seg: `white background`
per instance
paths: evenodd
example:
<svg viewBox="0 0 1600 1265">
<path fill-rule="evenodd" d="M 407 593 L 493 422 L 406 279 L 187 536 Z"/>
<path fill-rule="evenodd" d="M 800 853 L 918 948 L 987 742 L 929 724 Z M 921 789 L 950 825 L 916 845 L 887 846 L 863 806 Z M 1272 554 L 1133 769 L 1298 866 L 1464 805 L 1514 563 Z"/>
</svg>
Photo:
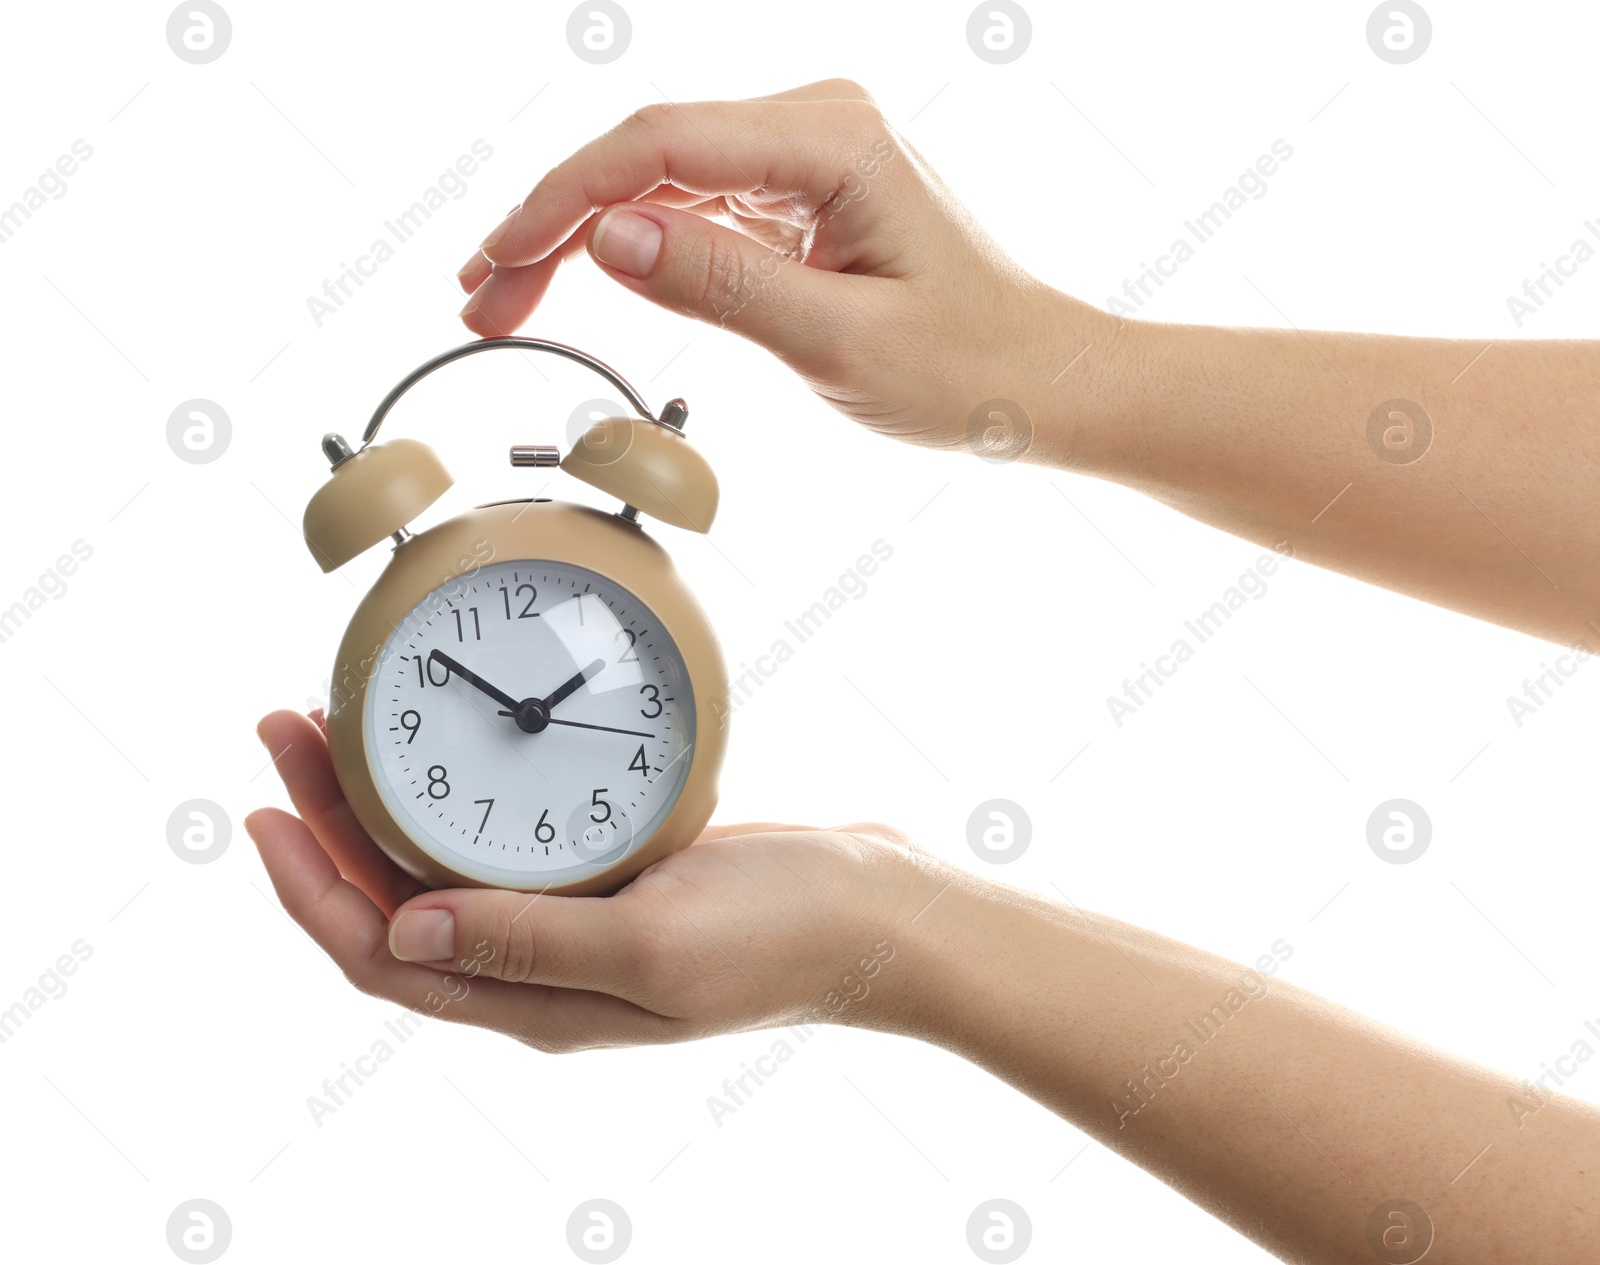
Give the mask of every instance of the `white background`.
<svg viewBox="0 0 1600 1265">
<path fill-rule="evenodd" d="M 1260 1251 L 1027 1099 L 943 1052 L 875 1034 L 822 1028 L 747 1105 L 715 1126 L 705 1099 L 774 1040 L 761 1032 L 670 1048 L 547 1058 L 490 1033 L 431 1023 L 318 1128 L 305 1100 L 381 1035 L 397 1008 L 359 996 L 281 912 L 239 820 L 256 805 L 287 802 L 252 731 L 259 714 L 318 696 L 344 623 L 385 553 L 321 576 L 297 535 L 325 429 L 354 432 L 397 377 L 463 337 L 452 275 L 479 239 L 549 166 L 647 101 L 753 96 L 840 74 L 858 79 L 1005 248 L 1054 286 L 1101 304 L 1280 137 L 1295 156 L 1141 314 L 1159 319 L 1503 339 L 1517 334 L 1504 301 L 1600 214 L 1592 157 L 1594 6 L 1433 4 L 1433 46 L 1413 65 L 1385 64 L 1366 45 L 1367 4 L 1032 5 L 1033 45 L 1012 65 L 986 65 L 966 46 L 967 5 L 633 3 L 633 45 L 615 64 L 589 66 L 568 51 L 565 5 L 236 3 L 227 54 L 197 67 L 168 50 L 165 5 L 11 6 L 0 56 L 0 206 L 83 138 L 94 155 L 0 250 L 6 458 L 0 608 L 19 598 L 78 538 L 94 555 L 1 650 L 8 895 L 0 922 L 0 1009 L 18 999 L 77 939 L 94 954 L 0 1051 L 6 1244 L 21 1259 L 167 1261 L 166 1216 L 191 1196 L 217 1201 L 234 1224 L 228 1259 L 567 1260 L 566 1216 L 582 1199 L 615 1199 L 635 1227 L 628 1260 L 967 1260 L 966 1215 L 991 1196 L 1017 1201 L 1034 1223 L 1030 1259 L 1261 1260 Z M 635 301 L 579 258 L 524 331 L 590 349 L 632 379 L 652 405 L 680 393 L 724 490 L 713 540 L 659 528 L 712 615 L 735 673 L 880 538 L 894 558 L 736 714 L 721 817 L 893 821 L 954 862 L 984 868 L 964 838 L 972 807 L 1003 795 L 1031 814 L 1032 847 L 995 875 L 1249 962 L 1281 937 L 1295 948 L 1283 977 L 1518 1077 L 1535 1076 L 1599 1014 L 1593 916 L 1595 666 L 1518 728 L 1505 705 L 1554 648 L 1292 562 L 1120 730 L 1104 703 L 1262 552 L 1108 484 L 907 449 L 856 431 L 756 347 Z M 507 443 L 559 443 L 569 410 L 604 387 L 574 367 L 499 354 L 451 367 L 412 393 L 389 426 L 436 445 L 460 482 L 425 522 L 536 483 L 503 463 Z M 493 159 L 319 329 L 305 303 L 481 137 Z M 1420 862 L 1387 866 L 1366 845 L 1367 814 L 1395 795 L 1423 804 L 1436 833 Z M 186 465 L 166 445 L 168 413 L 194 396 L 217 401 L 233 420 L 232 446 L 213 464 Z M 167 847 L 167 815 L 193 796 L 222 804 L 235 832 L 220 860 L 188 865 Z M 1600 264 L 1529 320 L 1521 335 L 1578 337 L 1592 330 Z M 1011 682 L 970 709 L 952 703 L 1000 662 Z M 1592 1066 L 1566 1088 L 1600 1099 Z"/>
</svg>

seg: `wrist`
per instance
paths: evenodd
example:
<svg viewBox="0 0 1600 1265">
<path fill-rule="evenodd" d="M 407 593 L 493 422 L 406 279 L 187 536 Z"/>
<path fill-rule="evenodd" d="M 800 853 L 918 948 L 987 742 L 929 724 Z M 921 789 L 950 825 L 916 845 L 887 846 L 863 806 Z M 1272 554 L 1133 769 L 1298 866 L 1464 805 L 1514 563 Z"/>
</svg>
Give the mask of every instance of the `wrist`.
<svg viewBox="0 0 1600 1265">
<path fill-rule="evenodd" d="M 1035 283 L 1026 303 L 1033 335 L 1022 344 L 1023 361 L 1015 380 L 1031 385 L 1022 392 L 1035 429 L 1035 441 L 1024 458 L 1030 462 L 1117 480 L 1135 467 L 1141 444 L 1139 393 L 1148 378 L 1149 366 L 1160 358 L 1170 327 L 1116 316 L 1041 283 Z"/>
<path fill-rule="evenodd" d="M 925 857 L 916 884 L 907 888 L 892 929 L 884 933 L 896 950 L 873 994 L 875 1005 L 855 1021 L 862 1026 L 915 1038 L 951 1051 L 1053 1105 L 1057 1091 L 1045 1069 L 1068 1082 L 1082 1082 L 1087 1053 L 1074 1038 L 1084 1021 L 1084 1007 L 1098 1005 L 1102 979 L 1120 978 L 1128 962 L 1107 948 L 1103 935 L 1085 927 L 1082 911 L 1071 913 L 1033 893 L 996 883 Z"/>
<path fill-rule="evenodd" d="M 970 1012 L 973 983 L 996 942 L 1004 942 L 1004 902 L 998 898 L 999 888 L 924 853 L 914 852 L 900 859 L 876 906 L 875 915 L 857 939 L 873 942 L 867 957 L 877 958 L 876 978 L 863 980 L 871 986 L 870 1003 L 841 1018 L 850 1024 L 951 1046 L 952 1029 Z M 870 969 L 865 959 L 856 965 L 858 973 Z"/>
</svg>

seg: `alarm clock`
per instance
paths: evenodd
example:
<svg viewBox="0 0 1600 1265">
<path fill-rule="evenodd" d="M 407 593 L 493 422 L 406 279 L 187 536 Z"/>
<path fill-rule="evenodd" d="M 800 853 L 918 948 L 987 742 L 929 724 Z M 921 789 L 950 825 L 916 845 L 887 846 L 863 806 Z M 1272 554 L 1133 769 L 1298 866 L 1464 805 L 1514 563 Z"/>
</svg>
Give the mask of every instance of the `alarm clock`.
<svg viewBox="0 0 1600 1265">
<path fill-rule="evenodd" d="M 713 812 L 726 741 L 727 681 L 720 648 L 706 615 L 641 516 L 704 534 L 717 512 L 718 487 L 710 466 L 683 436 L 688 407 L 675 398 L 654 415 L 631 386 L 605 364 L 574 348 L 540 339 L 495 337 L 452 349 L 414 370 L 379 404 L 356 451 L 337 433 L 322 439 L 331 474 L 304 511 L 304 540 L 325 573 L 388 539 L 393 556 L 352 617 L 336 656 L 325 726 L 333 767 L 353 814 L 376 843 L 408 873 L 431 887 L 480 886 L 569 895 L 608 895 L 652 863 L 695 840 Z M 615 513 L 552 498 L 526 497 L 481 505 L 413 535 L 408 524 L 448 491 L 453 481 L 433 449 L 411 438 L 373 442 L 388 411 L 421 378 L 464 356 L 501 347 L 551 353 L 584 365 L 613 384 L 639 416 L 599 419 L 562 456 L 554 446 L 513 446 L 512 467 L 555 467 L 621 501 Z"/>
</svg>

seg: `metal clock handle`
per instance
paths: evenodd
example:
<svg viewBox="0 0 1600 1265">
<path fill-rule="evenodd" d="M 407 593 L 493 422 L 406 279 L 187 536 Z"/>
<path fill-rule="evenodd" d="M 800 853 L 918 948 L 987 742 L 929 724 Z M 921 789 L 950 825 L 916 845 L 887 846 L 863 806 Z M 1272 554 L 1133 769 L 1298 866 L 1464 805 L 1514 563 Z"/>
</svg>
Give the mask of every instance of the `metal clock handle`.
<svg viewBox="0 0 1600 1265">
<path fill-rule="evenodd" d="M 629 383 L 603 362 L 575 348 L 547 340 L 517 337 L 501 337 L 470 342 L 436 356 L 413 371 L 392 389 L 378 406 L 362 435 L 363 448 L 372 442 L 387 414 L 404 394 L 419 381 L 450 362 L 483 351 L 500 348 L 512 348 L 548 352 L 581 364 L 604 378 L 621 392 L 627 401 L 642 417 L 676 432 L 682 432 L 687 416 L 687 406 L 680 397 L 667 402 L 659 416 L 653 413 Z"/>
</svg>

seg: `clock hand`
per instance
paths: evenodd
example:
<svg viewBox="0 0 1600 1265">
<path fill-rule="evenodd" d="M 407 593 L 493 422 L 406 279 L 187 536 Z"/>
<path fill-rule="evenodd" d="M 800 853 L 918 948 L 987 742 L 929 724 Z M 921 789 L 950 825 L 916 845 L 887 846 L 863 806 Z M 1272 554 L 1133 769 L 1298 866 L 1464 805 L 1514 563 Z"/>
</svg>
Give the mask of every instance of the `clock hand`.
<svg viewBox="0 0 1600 1265">
<path fill-rule="evenodd" d="M 597 659 L 570 678 L 544 699 L 525 699 L 511 710 L 501 709 L 500 715 L 517 717 L 530 704 L 536 705 L 530 710 L 542 711 L 546 718 L 553 707 L 572 695 L 596 673 L 605 666 L 604 661 Z"/>
<path fill-rule="evenodd" d="M 568 726 L 648 738 L 655 738 L 656 735 L 639 731 L 635 731 L 549 717 L 546 722 L 548 724 Z"/>
<path fill-rule="evenodd" d="M 596 659 L 560 686 L 548 696 L 542 700 L 544 708 L 548 711 L 582 687 L 586 681 L 605 666 L 604 660 Z"/>
<path fill-rule="evenodd" d="M 432 653 L 453 670 L 460 672 L 465 678 L 506 705 L 498 714 L 512 717 L 525 732 L 538 733 L 551 724 L 609 732 L 654 739 L 654 734 L 577 721 L 557 719 L 550 715 L 551 709 L 574 693 L 605 666 L 604 660 L 597 659 L 575 674 L 544 699 L 530 698 L 518 702 L 499 692 L 436 650 Z"/>
<path fill-rule="evenodd" d="M 450 671 L 492 698 L 511 709 L 513 714 L 519 705 L 518 701 L 490 684 L 458 662 L 437 649 L 430 652 L 429 661 L 439 663 Z"/>
</svg>

